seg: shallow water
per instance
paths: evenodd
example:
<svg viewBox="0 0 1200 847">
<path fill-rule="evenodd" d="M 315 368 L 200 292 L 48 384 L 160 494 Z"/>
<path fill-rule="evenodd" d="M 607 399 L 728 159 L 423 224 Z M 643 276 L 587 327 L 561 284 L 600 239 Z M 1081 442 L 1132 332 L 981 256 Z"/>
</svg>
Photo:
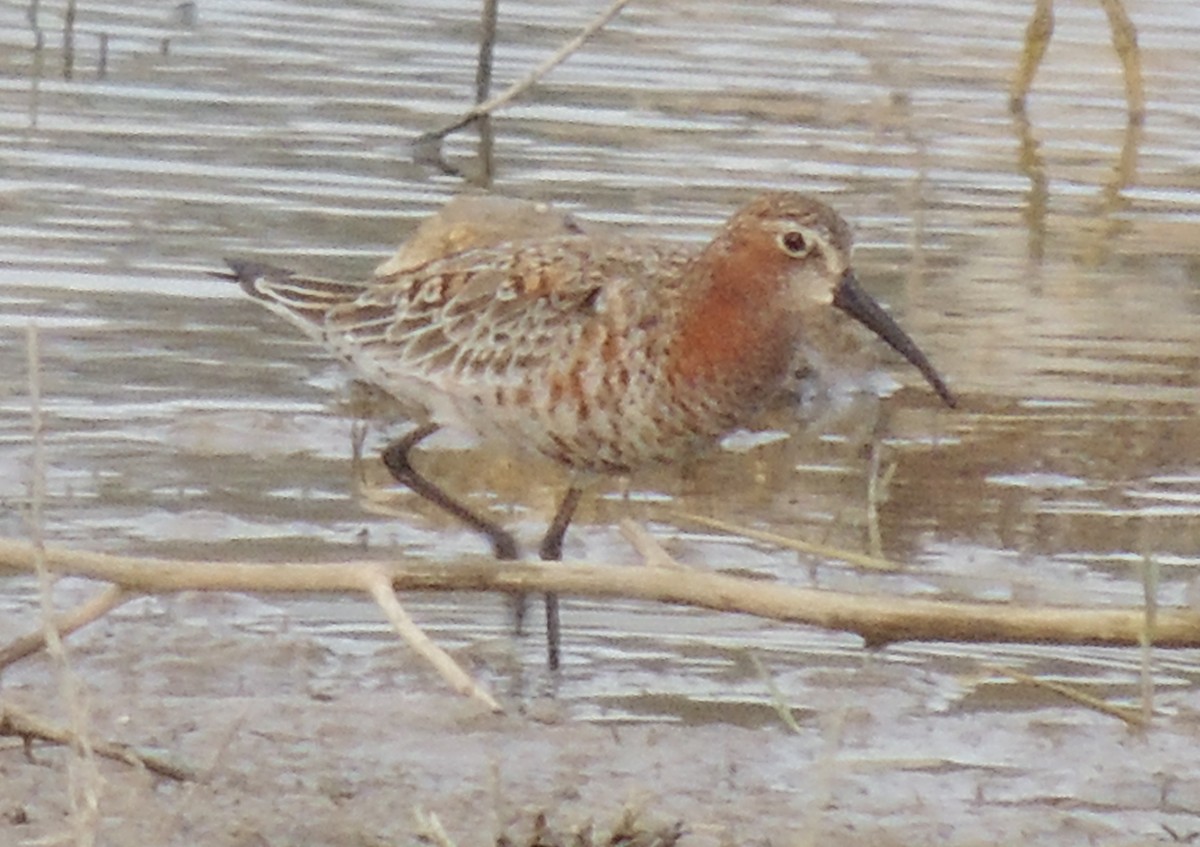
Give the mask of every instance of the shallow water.
<svg viewBox="0 0 1200 847">
<path fill-rule="evenodd" d="M 1194 603 L 1200 552 L 1200 332 L 1200 78 L 1194 73 L 1200 11 L 1190 0 L 1131 3 L 1144 54 L 1149 113 L 1143 129 L 1127 127 L 1123 83 L 1099 5 L 1064 5 L 1023 126 L 1006 107 L 1029 5 L 829 0 L 816 4 L 633 3 L 602 35 L 496 119 L 495 190 L 569 207 L 583 219 L 698 240 L 755 190 L 778 187 L 822 194 L 857 226 L 859 279 L 894 310 L 964 398 L 960 411 L 940 410 L 913 372 L 891 367 L 908 388 L 835 430 L 717 454 L 688 473 L 635 477 L 628 503 L 613 484 L 584 508 L 568 539 L 568 558 L 631 562 L 636 558 L 614 527 L 623 515 L 641 519 L 686 563 L 847 590 L 1107 607 L 1141 604 L 1143 561 L 1157 563 L 1161 605 Z M 207 0 L 190 23 L 164 7 L 84 2 L 79 9 L 72 76 L 65 80 L 59 15 L 42 5 L 47 49 L 36 60 L 23 8 L 0 8 L 0 458 L 1 532 L 22 537 L 30 471 L 26 326 L 37 325 L 47 431 L 44 535 L 50 542 L 124 553 L 259 560 L 409 554 L 447 558 L 483 550 L 477 539 L 400 493 L 392 516 L 365 509 L 349 459 L 351 421 L 337 404 L 341 377 L 330 357 L 228 285 L 204 277 L 226 255 L 252 255 L 313 271 L 363 275 L 464 182 L 412 161 L 409 140 L 455 116 L 473 94 L 476 4 L 306 4 Z M 1134 699 L 1141 659 L 1135 651 L 1027 646 L 898 645 L 866 659 L 857 639 L 747 619 L 610 602 L 566 602 L 565 671 L 552 689 L 574 715 L 600 720 L 771 723 L 769 696 L 745 655 L 762 656 L 789 701 L 836 699 L 867 662 L 912 671 L 886 678 L 938 710 L 971 714 L 1046 706 L 1041 694 L 1012 703 L 1005 680 L 961 678 L 985 660 L 1080 683 L 1098 695 Z M 507 605 L 495 597 L 409 597 L 412 612 L 438 641 L 473 653 L 493 684 L 516 697 L 546 689 L 537 636 L 514 642 L 521 678 L 488 651 L 509 649 Z M 323 671 L 342 677 L 391 637 L 371 604 L 351 600 L 272 601 L 235 607 L 226 623 L 257 633 L 282 626 L 318 634 L 336 658 Z M 436 450 L 424 460 L 448 486 L 493 501 L 526 542 L 538 536 L 562 481 L 553 471 L 531 475 L 502 454 Z M 506 85 L 588 20 L 587 8 L 503 3 L 495 76 Z M 905 568 L 872 576 L 687 525 L 668 506 L 859 550 L 878 544 Z M 1195 654 L 1168 653 L 1154 666 L 1162 709 L 1195 700 Z M 876 521 L 869 520 L 864 442 L 873 438 L 892 480 Z M 446 143 L 447 158 L 474 173 L 474 136 L 460 132 Z M 4 606 L 34 618 L 29 585 L 8 581 Z M 884 692 L 862 683 L 855 693 L 886 710 Z M 172 612 L 169 598 L 141 608 Z"/>
</svg>

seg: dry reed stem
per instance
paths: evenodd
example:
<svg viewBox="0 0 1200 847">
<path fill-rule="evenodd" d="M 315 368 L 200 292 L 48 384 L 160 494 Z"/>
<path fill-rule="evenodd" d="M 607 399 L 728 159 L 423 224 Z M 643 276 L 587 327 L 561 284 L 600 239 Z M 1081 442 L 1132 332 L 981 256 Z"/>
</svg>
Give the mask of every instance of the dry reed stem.
<svg viewBox="0 0 1200 847">
<path fill-rule="evenodd" d="M 100 795 L 102 784 L 97 762 L 85 692 L 74 672 L 60 632 L 56 625 L 53 591 L 58 576 L 51 571 L 45 554 L 42 511 L 45 491 L 44 431 L 41 402 L 40 338 L 36 323 L 29 323 L 27 330 L 27 381 L 29 393 L 32 460 L 28 521 L 31 538 L 32 568 L 37 577 L 41 620 L 41 633 L 56 673 L 59 692 L 69 716 L 70 729 L 63 732 L 63 743 L 69 745 L 70 755 L 65 762 L 70 825 L 74 843 L 79 847 L 91 847 L 95 842 L 100 820 Z"/>
<path fill-rule="evenodd" d="M 1108 19 L 1114 48 L 1122 65 L 1130 122 L 1141 125 L 1145 118 L 1145 98 L 1140 49 L 1138 45 L 1136 28 L 1125 10 L 1121 0 L 1099 0 Z"/>
<path fill-rule="evenodd" d="M 1136 28 L 1125 9 L 1121 0 L 1098 0 L 1108 20 L 1113 47 L 1122 66 L 1129 122 L 1140 126 L 1145 120 L 1145 96 L 1141 57 Z M 1024 112 L 1027 98 L 1038 70 L 1054 33 L 1054 0 L 1035 0 L 1035 10 L 1027 26 L 1021 55 L 1016 73 L 1010 86 L 1010 109 L 1015 112 Z"/>
</svg>

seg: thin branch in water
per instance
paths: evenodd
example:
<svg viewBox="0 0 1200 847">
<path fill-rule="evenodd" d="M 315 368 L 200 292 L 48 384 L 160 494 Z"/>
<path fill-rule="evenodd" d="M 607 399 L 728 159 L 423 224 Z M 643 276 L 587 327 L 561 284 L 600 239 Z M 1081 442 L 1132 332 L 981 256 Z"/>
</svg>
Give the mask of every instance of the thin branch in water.
<svg viewBox="0 0 1200 847">
<path fill-rule="evenodd" d="M 427 148 L 432 141 L 439 144 L 446 136 L 485 115 L 489 115 L 518 97 L 533 86 L 544 76 L 564 61 L 619 13 L 632 0 L 615 0 L 574 37 L 562 45 L 555 53 L 540 64 L 526 76 L 495 97 L 474 106 L 457 119 L 442 127 L 422 134 L 413 142 L 417 148 Z"/>
<path fill-rule="evenodd" d="M 799 827 L 801 835 L 794 843 L 794 847 L 815 847 L 826 840 L 819 836 L 825 831 L 822 820 L 834 797 L 835 783 L 841 766 L 839 755 L 845 742 L 847 707 L 843 705 L 826 714 L 821 722 L 822 736 L 821 750 L 814 764 L 812 786 L 806 799 L 806 809 Z"/>
<path fill-rule="evenodd" d="M 36 716 L 10 704 L 0 704 L 0 736 L 13 736 L 22 738 L 28 745 L 33 739 L 61 745 L 74 746 L 75 736 L 73 730 L 48 723 Z M 106 741 L 96 741 L 92 747 L 97 755 L 147 769 L 151 772 L 176 781 L 193 781 L 197 778 L 194 770 L 184 765 L 172 762 L 156 754 L 140 752 L 124 744 Z"/>
<path fill-rule="evenodd" d="M 1139 710 L 1115 705 L 1068 685 L 1032 676 L 1011 668 L 998 666 L 988 666 L 990 670 L 1003 674 L 1020 683 L 1049 691 L 1097 711 L 1114 716 L 1130 725 L 1141 727 L 1146 726 L 1148 722 Z"/>
<path fill-rule="evenodd" d="M 52 629 L 58 633 L 60 637 L 68 635 L 102 617 L 132 597 L 117 585 L 109 585 L 101 592 L 89 600 L 63 615 L 58 616 L 54 621 Z M 41 627 L 35 632 L 19 637 L 0 650 L 0 671 L 9 666 L 43 649 L 46 645 L 46 627 Z"/>
<path fill-rule="evenodd" d="M 663 568 L 681 571 L 687 571 L 691 569 L 671 556 L 654 537 L 641 526 L 627 518 L 621 521 L 619 525 L 620 532 L 631 544 L 641 557 L 645 566 L 653 568 Z"/>
<path fill-rule="evenodd" d="M 1122 64 L 1130 122 L 1141 125 L 1145 118 L 1145 99 L 1140 50 L 1138 46 L 1136 28 L 1125 10 L 1121 0 L 1099 0 L 1108 19 L 1114 48 Z"/>
<path fill-rule="evenodd" d="M 504 711 L 498 702 L 471 678 L 453 658 L 430 639 L 414 622 L 397 599 L 387 574 L 381 569 L 365 572 L 364 587 L 376 601 L 395 630 L 408 645 L 438 671 L 457 693 L 471 697 L 486 706 L 490 711 L 498 713 Z"/>
<path fill-rule="evenodd" d="M 408 559 L 329 563 L 220 563 L 209 560 L 182 560 L 126 557 L 47 546 L 44 552 L 47 567 L 57 573 L 113 582 L 134 593 L 171 593 L 187 590 L 270 593 L 362 592 L 380 570 L 395 590 L 560 594 L 596 598 L 624 598 L 740 613 L 856 634 L 875 647 L 902 641 L 933 641 L 967 643 L 1043 643 L 1138 646 L 1145 630 L 1145 614 L 1142 608 L 1110 608 L 1023 606 L 1013 603 L 934 600 L 920 597 L 862 594 L 800 587 L 695 569 L 682 578 L 677 570 L 587 562 L 541 563 L 497 560 L 488 556 L 464 557 L 451 563 Z M 1158 649 L 1200 646 L 1200 613 L 1184 608 L 1158 609 L 1154 640 Z M 0 571 L 32 572 L 35 552 L 29 543 L 0 538 Z"/>
<path fill-rule="evenodd" d="M 40 109 L 40 93 L 41 81 L 45 67 L 45 50 L 46 38 L 39 19 L 40 4 L 39 0 L 31 0 L 25 14 L 32 33 L 34 42 L 32 48 L 32 65 L 30 74 L 31 86 L 28 113 L 30 129 L 37 129 Z"/>
<path fill-rule="evenodd" d="M 1026 101 L 1034 79 L 1053 35 L 1055 22 L 1054 17 L 1053 0 L 1035 0 L 1035 11 L 1026 28 L 1021 56 L 1017 71 L 1010 88 L 1010 110 L 1015 113 L 1025 111 Z"/>
<path fill-rule="evenodd" d="M 1113 47 L 1122 66 L 1128 112 L 1130 123 L 1141 125 L 1145 118 L 1145 97 L 1141 58 L 1136 28 L 1125 9 L 1121 0 L 1098 0 L 1109 22 Z M 1026 29 L 1022 52 L 1017 71 L 1010 86 L 1010 112 L 1024 113 L 1029 92 L 1054 32 L 1054 0 L 1036 0 L 1034 13 Z"/>
<path fill-rule="evenodd" d="M 476 71 L 476 92 L 475 101 L 477 105 L 486 101 L 490 93 L 493 65 L 494 50 L 498 17 L 498 0 L 483 0 L 483 7 L 481 21 L 480 47 Z"/>
<path fill-rule="evenodd" d="M 1158 591 L 1161 573 L 1158 563 L 1148 552 L 1144 552 L 1142 558 L 1142 575 L 1145 615 L 1145 622 L 1141 639 L 1141 665 L 1140 669 L 1141 683 L 1141 712 L 1144 722 L 1148 724 L 1153 714 L 1154 688 L 1153 663 L 1154 653 L 1154 636 L 1158 612 Z"/>
<path fill-rule="evenodd" d="M 750 660 L 756 673 L 763 682 L 769 694 L 771 705 L 786 727 L 796 735 L 802 735 L 803 731 L 795 719 L 791 708 L 787 703 L 781 691 L 764 665 L 754 652 L 748 652 Z"/>
<path fill-rule="evenodd" d="M 900 570 L 898 565 L 888 560 L 827 545 L 812 543 L 771 532 L 759 530 L 723 521 L 703 515 L 671 509 L 669 513 L 675 517 L 720 531 L 776 545 L 788 549 L 824 558 L 835 559 L 865 569 L 888 572 Z"/>
</svg>

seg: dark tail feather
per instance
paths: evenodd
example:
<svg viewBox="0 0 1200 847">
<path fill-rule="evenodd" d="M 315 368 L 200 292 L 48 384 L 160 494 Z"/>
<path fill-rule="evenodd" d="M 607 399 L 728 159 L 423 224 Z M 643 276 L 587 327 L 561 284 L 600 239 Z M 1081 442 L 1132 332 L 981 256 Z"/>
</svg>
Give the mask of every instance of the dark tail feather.
<svg viewBox="0 0 1200 847">
<path fill-rule="evenodd" d="M 300 276 L 289 270 L 258 261 L 226 258 L 231 272 L 209 272 L 214 277 L 237 282 L 247 294 L 302 326 L 316 328 L 324 324 L 326 314 L 334 307 L 354 301 L 368 289 L 370 283 L 346 282 Z"/>
<path fill-rule="evenodd" d="M 280 282 L 285 282 L 293 277 L 292 271 L 258 261 L 231 258 L 224 259 L 231 271 L 210 271 L 207 275 L 220 279 L 238 282 L 246 293 L 258 299 L 264 299 L 263 295 L 256 285 L 258 279 L 264 279 Z"/>
</svg>

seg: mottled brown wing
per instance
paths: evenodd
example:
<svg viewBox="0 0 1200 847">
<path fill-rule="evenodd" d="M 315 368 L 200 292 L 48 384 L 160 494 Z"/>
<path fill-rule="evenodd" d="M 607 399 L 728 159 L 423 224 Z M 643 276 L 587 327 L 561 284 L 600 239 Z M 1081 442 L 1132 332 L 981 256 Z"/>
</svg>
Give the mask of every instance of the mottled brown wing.
<svg viewBox="0 0 1200 847">
<path fill-rule="evenodd" d="M 470 252 L 428 264 L 415 271 L 379 279 L 352 302 L 336 306 L 326 315 L 326 338 L 345 357 L 369 366 L 367 371 L 434 377 L 464 383 L 478 382 L 499 383 L 518 381 L 534 358 L 568 357 L 590 325 L 601 321 L 616 329 L 651 308 L 647 292 L 663 278 L 673 278 L 696 251 L 687 245 L 655 244 L 627 238 L 600 240 L 584 237 L 564 237 Z"/>
</svg>

